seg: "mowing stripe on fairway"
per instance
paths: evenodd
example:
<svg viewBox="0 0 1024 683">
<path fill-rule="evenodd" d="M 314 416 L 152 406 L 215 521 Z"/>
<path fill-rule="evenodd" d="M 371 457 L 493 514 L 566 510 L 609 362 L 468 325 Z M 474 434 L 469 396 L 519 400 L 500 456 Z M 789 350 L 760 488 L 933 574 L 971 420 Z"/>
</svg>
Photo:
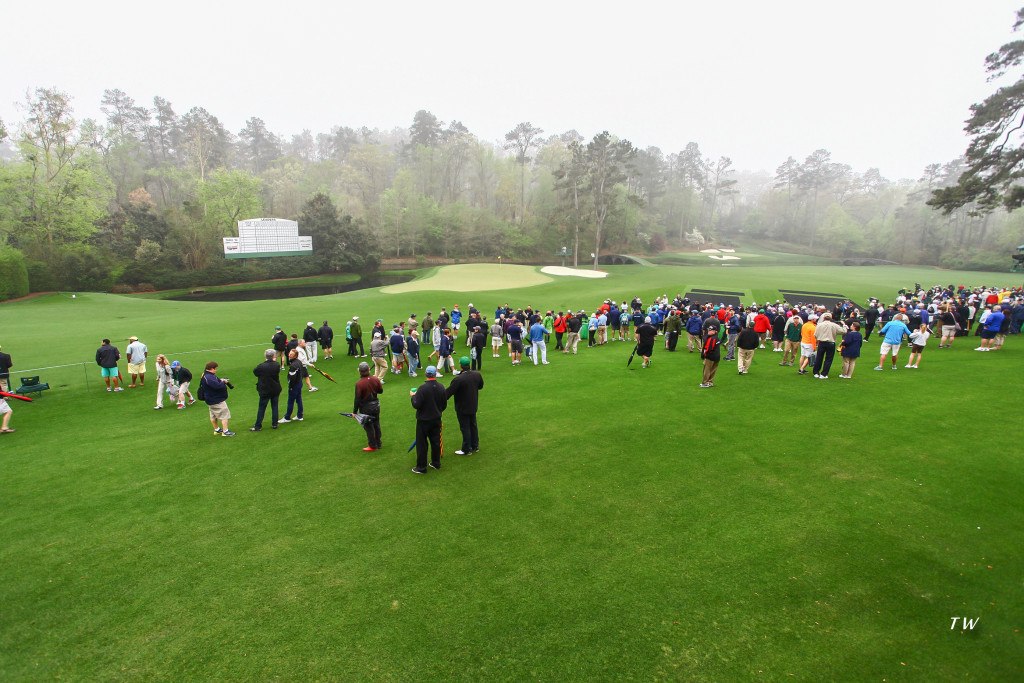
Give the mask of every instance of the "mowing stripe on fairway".
<svg viewBox="0 0 1024 683">
<path fill-rule="evenodd" d="M 725 295 L 718 293 L 710 293 L 691 291 L 684 296 L 692 301 L 703 302 L 707 302 L 717 304 L 724 304 L 736 307 L 740 306 L 741 302 L 739 296 Z M 713 301 L 706 301 L 713 298 Z"/>
<path fill-rule="evenodd" d="M 692 288 L 692 292 L 703 294 L 716 294 L 738 296 L 743 296 L 747 293 L 743 291 L 734 291 L 711 289 Z"/>
</svg>

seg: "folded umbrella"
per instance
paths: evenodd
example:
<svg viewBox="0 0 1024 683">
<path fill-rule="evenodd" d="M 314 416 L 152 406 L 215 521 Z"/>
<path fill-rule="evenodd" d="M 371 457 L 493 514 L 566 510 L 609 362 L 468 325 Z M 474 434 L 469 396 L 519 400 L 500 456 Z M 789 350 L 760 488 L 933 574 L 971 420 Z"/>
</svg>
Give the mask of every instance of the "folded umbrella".
<svg viewBox="0 0 1024 683">
<path fill-rule="evenodd" d="M 336 383 L 336 380 L 329 374 L 320 369 L 310 362 L 307 366 L 313 369 L 325 378 L 330 381 Z"/>
</svg>

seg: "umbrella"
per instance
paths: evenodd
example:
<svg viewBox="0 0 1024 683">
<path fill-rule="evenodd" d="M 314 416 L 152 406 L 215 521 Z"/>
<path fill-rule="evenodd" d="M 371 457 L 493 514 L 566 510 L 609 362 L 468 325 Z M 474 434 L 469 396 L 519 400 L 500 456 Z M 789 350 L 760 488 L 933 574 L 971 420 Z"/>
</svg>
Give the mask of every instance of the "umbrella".
<svg viewBox="0 0 1024 683">
<path fill-rule="evenodd" d="M 336 383 L 336 380 L 330 375 L 317 367 L 313 364 L 309 362 L 308 367 L 312 368 L 325 378 L 330 381 Z"/>
<path fill-rule="evenodd" d="M 628 360 L 627 361 L 627 366 L 628 368 L 631 364 L 633 360 L 638 348 L 638 344 L 636 345 L 635 345 L 633 350 L 630 355 Z"/>
<path fill-rule="evenodd" d="M 7 398 L 11 398 L 20 400 L 28 402 L 32 402 L 34 400 L 32 398 L 14 393 L 0 391 L 0 397 Z"/>
<path fill-rule="evenodd" d="M 358 413 L 344 412 L 340 412 L 339 415 L 353 419 L 361 425 L 364 423 L 369 416 L 362 414 Z"/>
</svg>

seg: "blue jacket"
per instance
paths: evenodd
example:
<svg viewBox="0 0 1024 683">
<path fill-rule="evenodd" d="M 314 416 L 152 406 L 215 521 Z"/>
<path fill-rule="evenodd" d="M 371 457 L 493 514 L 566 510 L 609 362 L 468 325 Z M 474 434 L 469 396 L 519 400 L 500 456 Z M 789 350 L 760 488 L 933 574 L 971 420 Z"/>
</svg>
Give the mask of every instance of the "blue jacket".
<svg viewBox="0 0 1024 683">
<path fill-rule="evenodd" d="M 205 371 L 200 381 L 203 385 L 204 389 L 204 402 L 210 405 L 214 405 L 226 401 L 228 394 L 228 388 L 226 383 L 214 374 Z"/>
<path fill-rule="evenodd" d="M 690 316 L 686 322 L 686 329 L 689 334 L 697 335 L 701 333 L 703 321 L 700 316 Z"/>
<path fill-rule="evenodd" d="M 880 331 L 880 334 L 884 335 L 884 341 L 889 344 L 896 345 L 901 344 L 904 336 L 909 336 L 910 332 L 909 328 L 901 321 L 891 320 L 884 325 Z"/>
<path fill-rule="evenodd" d="M 439 347 L 439 356 L 446 357 L 451 355 L 453 350 L 453 342 L 451 337 L 442 335 Z"/>
<path fill-rule="evenodd" d="M 850 331 L 845 334 L 842 339 L 842 345 L 841 356 L 847 358 L 857 358 L 860 356 L 863 338 L 859 331 Z"/>
<path fill-rule="evenodd" d="M 985 330 L 992 332 L 999 332 L 1005 317 L 1004 313 L 999 309 L 994 309 L 987 318 L 985 324 Z"/>
</svg>

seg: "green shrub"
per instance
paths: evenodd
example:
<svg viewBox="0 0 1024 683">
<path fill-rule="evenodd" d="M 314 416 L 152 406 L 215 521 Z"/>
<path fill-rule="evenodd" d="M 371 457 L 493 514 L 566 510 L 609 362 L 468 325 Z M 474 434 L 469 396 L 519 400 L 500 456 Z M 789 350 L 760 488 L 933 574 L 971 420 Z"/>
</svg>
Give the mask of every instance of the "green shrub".
<svg viewBox="0 0 1024 683">
<path fill-rule="evenodd" d="M 8 246 L 0 246 L 0 301 L 23 296 L 29 293 L 29 275 L 25 257 L 20 251 Z"/>
<path fill-rule="evenodd" d="M 50 263 L 37 260 L 30 260 L 27 265 L 30 292 L 37 292 L 54 291 L 59 289 L 59 282 L 57 278 L 57 272 Z"/>
</svg>

